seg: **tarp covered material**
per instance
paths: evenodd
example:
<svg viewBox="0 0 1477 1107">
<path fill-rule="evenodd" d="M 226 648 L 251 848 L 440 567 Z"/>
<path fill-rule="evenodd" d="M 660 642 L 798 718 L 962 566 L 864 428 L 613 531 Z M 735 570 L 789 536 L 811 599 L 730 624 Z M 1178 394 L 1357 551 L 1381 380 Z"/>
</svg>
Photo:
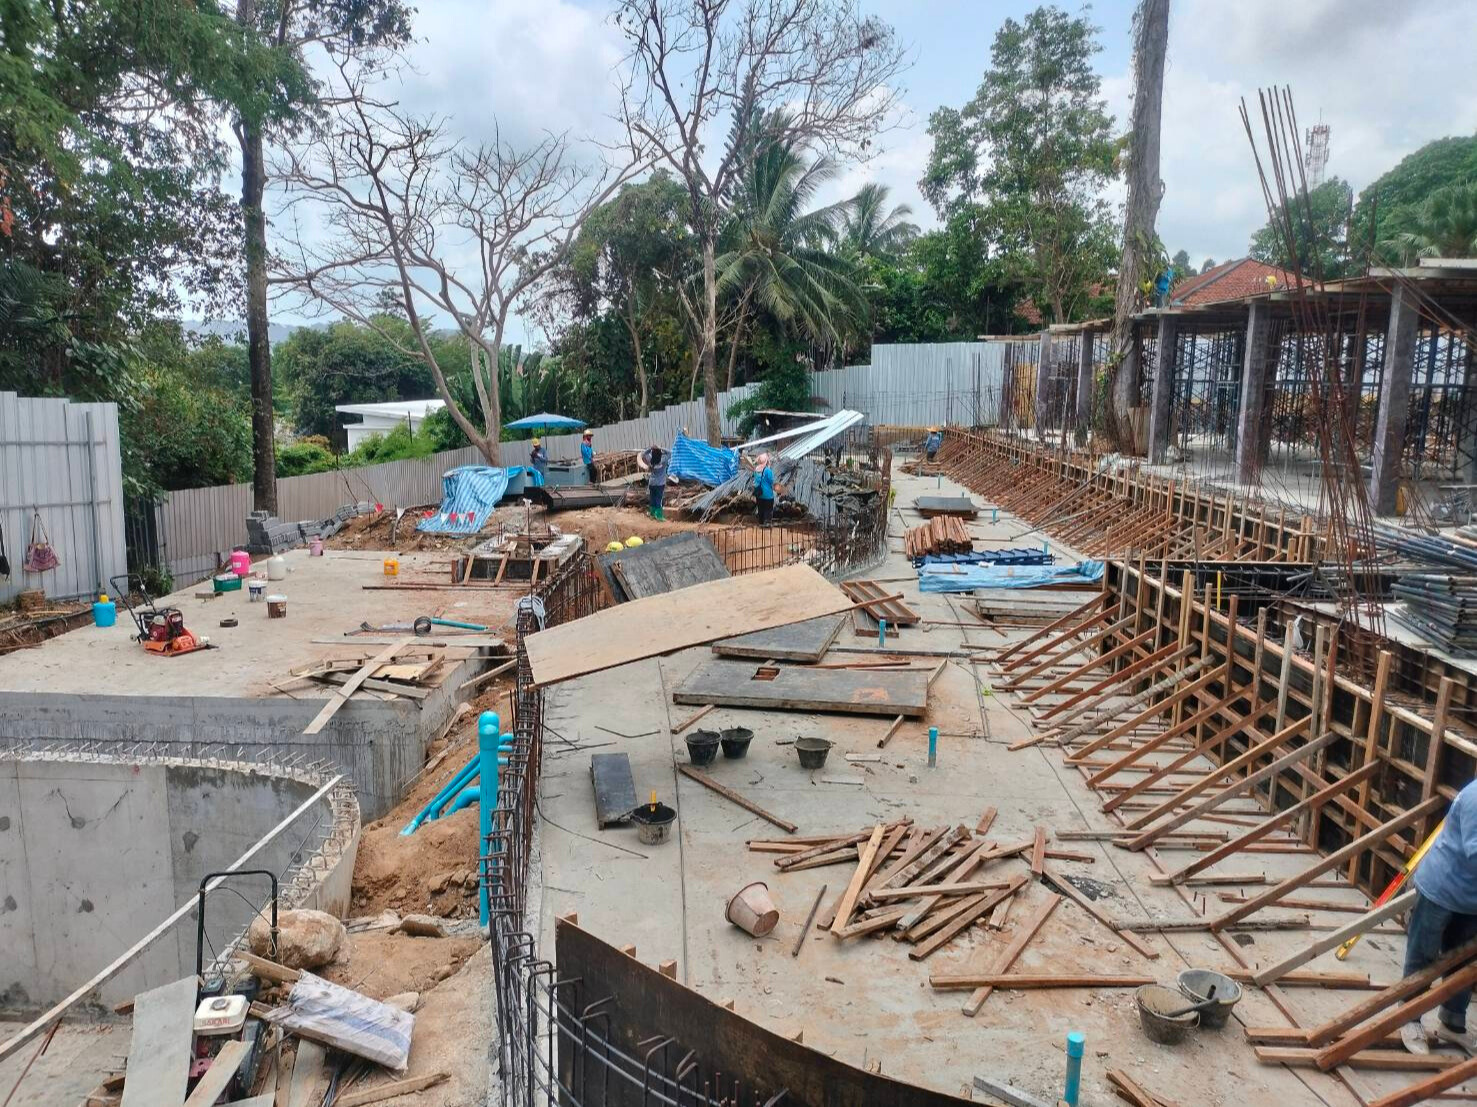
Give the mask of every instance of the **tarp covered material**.
<svg viewBox="0 0 1477 1107">
<path fill-rule="evenodd" d="M 454 468 L 443 474 L 443 500 L 436 514 L 417 523 L 417 531 L 430 534 L 475 534 L 486 523 L 498 503 L 507 492 L 511 470 L 497 467 L 474 465 Z"/>
<path fill-rule="evenodd" d="M 1038 548 L 1014 548 L 1007 549 L 951 554 L 933 554 L 912 560 L 916 568 L 926 568 L 933 565 L 1049 565 L 1054 563 L 1054 556 Z"/>
<path fill-rule="evenodd" d="M 734 476 L 738 470 L 738 457 L 736 451 L 719 447 L 715 448 L 702 441 L 689 438 L 679 432 L 672 445 L 669 472 L 681 480 L 695 480 L 712 487 L 720 485 Z"/>
<path fill-rule="evenodd" d="M 1028 589 L 1057 584 L 1088 584 L 1102 580 L 1104 562 L 1088 560 L 1070 566 L 984 565 L 946 565 L 926 566 L 919 570 L 920 591 L 926 593 L 969 592 L 982 588 L 1001 588 Z"/>
</svg>

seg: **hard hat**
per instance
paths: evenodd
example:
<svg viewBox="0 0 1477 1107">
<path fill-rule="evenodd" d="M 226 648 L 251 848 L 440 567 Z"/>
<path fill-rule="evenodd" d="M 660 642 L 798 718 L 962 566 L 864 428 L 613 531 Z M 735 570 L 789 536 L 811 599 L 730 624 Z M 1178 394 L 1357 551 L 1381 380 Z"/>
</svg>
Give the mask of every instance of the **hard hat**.
<svg viewBox="0 0 1477 1107">
<path fill-rule="evenodd" d="M 937 426 L 930 426 L 928 429 L 930 433 L 935 433 L 939 430 Z"/>
<path fill-rule="evenodd" d="M 583 433 L 583 437 L 593 437 L 593 429 L 586 429 Z"/>
<path fill-rule="evenodd" d="M 770 456 L 766 451 L 758 455 L 756 459 L 756 464 L 763 466 L 768 464 L 770 460 Z"/>
<path fill-rule="evenodd" d="M 644 544 L 641 537 L 633 535 L 626 540 L 625 543 L 626 548 L 638 547 Z"/>
<path fill-rule="evenodd" d="M 606 552 L 615 552 L 623 550 L 625 547 L 623 543 L 619 541 L 610 541 L 605 548 Z"/>
<path fill-rule="evenodd" d="M 537 435 L 531 438 L 532 444 L 536 445 L 540 444 L 541 440 Z"/>
</svg>

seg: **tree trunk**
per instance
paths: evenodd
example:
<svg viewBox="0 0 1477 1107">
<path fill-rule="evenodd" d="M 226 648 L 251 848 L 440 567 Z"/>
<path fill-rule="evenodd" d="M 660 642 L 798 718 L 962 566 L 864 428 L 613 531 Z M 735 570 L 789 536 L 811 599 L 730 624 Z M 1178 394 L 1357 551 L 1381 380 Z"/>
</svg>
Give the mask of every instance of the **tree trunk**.
<svg viewBox="0 0 1477 1107">
<path fill-rule="evenodd" d="M 263 202 L 266 175 L 262 129 L 259 123 L 242 120 L 239 129 L 242 158 L 242 208 L 245 242 L 248 357 L 252 402 L 253 478 L 253 509 L 275 513 L 277 508 L 275 465 L 273 390 L 267 297 L 266 224 Z"/>
<path fill-rule="evenodd" d="M 1155 241 L 1155 228 L 1164 185 L 1160 177 L 1160 140 L 1164 73 L 1170 0 L 1141 0 L 1136 16 L 1134 56 L 1135 84 L 1128 155 L 1128 171 L 1123 248 L 1116 287 L 1114 323 L 1109 348 L 1109 364 L 1114 367 L 1111 402 L 1108 409 L 1107 432 L 1117 449 L 1127 451 L 1132 445 L 1128 408 L 1136 404 L 1139 392 L 1139 362 L 1132 352 L 1132 317 L 1139 308 L 1139 284 L 1155 275 L 1146 272 Z"/>
<path fill-rule="evenodd" d="M 648 380 L 643 358 L 639 329 L 635 315 L 634 296 L 628 298 L 626 317 L 625 321 L 632 341 L 634 361 L 640 392 L 640 417 L 645 418 L 649 413 Z"/>
<path fill-rule="evenodd" d="M 701 348 L 707 440 L 710 446 L 718 447 L 721 441 L 721 425 L 717 394 L 716 343 L 717 333 L 716 250 L 716 243 L 712 234 L 706 234 L 702 245 L 704 294 L 702 323 L 703 329 Z"/>
<path fill-rule="evenodd" d="M 730 345 L 726 376 L 726 388 L 731 391 L 735 385 L 735 372 L 737 355 L 744 326 L 746 322 L 747 306 L 752 292 L 751 288 L 746 290 L 740 301 Z"/>
</svg>

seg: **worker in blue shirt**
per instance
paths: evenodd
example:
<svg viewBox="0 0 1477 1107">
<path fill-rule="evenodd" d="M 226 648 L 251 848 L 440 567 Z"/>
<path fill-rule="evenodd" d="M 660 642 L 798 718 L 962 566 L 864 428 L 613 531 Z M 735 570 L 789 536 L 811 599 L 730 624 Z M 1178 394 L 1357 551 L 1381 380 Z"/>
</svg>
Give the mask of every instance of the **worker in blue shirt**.
<svg viewBox="0 0 1477 1107">
<path fill-rule="evenodd" d="M 536 436 L 532 438 L 532 448 L 530 454 L 530 464 L 537 475 L 536 486 L 543 486 L 546 482 L 548 463 L 548 455 L 541 443 L 541 439 Z"/>
<path fill-rule="evenodd" d="M 1453 949 L 1477 937 L 1477 780 L 1466 785 L 1455 798 L 1434 841 L 1412 876 L 1419 897 L 1408 918 L 1404 972 L 1406 976 L 1417 973 Z M 1469 987 L 1449 997 L 1439 1008 L 1434 1028 L 1430 1031 L 1417 1019 L 1401 1029 L 1401 1041 L 1411 1053 L 1426 1054 L 1431 1041 L 1456 1045 L 1472 1056 L 1477 1049 L 1477 1041 L 1467 1027 L 1467 1009 L 1473 992 Z"/>
<path fill-rule="evenodd" d="M 587 470 L 587 476 L 590 484 L 597 484 L 596 471 L 594 462 L 593 437 L 593 431 L 587 428 L 583 433 L 580 449 L 581 458 Z"/>
<path fill-rule="evenodd" d="M 931 426 L 928 430 L 928 434 L 925 440 L 926 459 L 931 462 L 935 459 L 937 452 L 942 444 L 942 435 L 937 426 Z"/>
<path fill-rule="evenodd" d="M 770 464 L 770 454 L 762 453 L 754 460 L 755 476 L 755 496 L 759 525 L 767 525 L 772 521 L 775 502 L 775 486 L 774 471 Z"/>
</svg>

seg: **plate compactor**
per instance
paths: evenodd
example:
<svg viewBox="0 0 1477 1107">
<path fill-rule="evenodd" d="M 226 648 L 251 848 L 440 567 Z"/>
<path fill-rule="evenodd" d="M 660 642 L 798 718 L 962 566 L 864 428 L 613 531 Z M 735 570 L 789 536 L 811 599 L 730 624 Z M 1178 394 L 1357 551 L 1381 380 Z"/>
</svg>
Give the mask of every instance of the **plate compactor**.
<svg viewBox="0 0 1477 1107">
<path fill-rule="evenodd" d="M 138 608 L 131 602 L 129 585 L 138 580 L 132 574 L 110 578 L 110 584 L 115 595 L 121 599 L 137 627 L 136 638 L 146 651 L 165 656 L 177 656 L 212 647 L 208 638 L 196 635 L 185 627 L 182 610 L 174 607 L 158 607 L 141 587 L 136 592 L 142 598 Z"/>
</svg>

